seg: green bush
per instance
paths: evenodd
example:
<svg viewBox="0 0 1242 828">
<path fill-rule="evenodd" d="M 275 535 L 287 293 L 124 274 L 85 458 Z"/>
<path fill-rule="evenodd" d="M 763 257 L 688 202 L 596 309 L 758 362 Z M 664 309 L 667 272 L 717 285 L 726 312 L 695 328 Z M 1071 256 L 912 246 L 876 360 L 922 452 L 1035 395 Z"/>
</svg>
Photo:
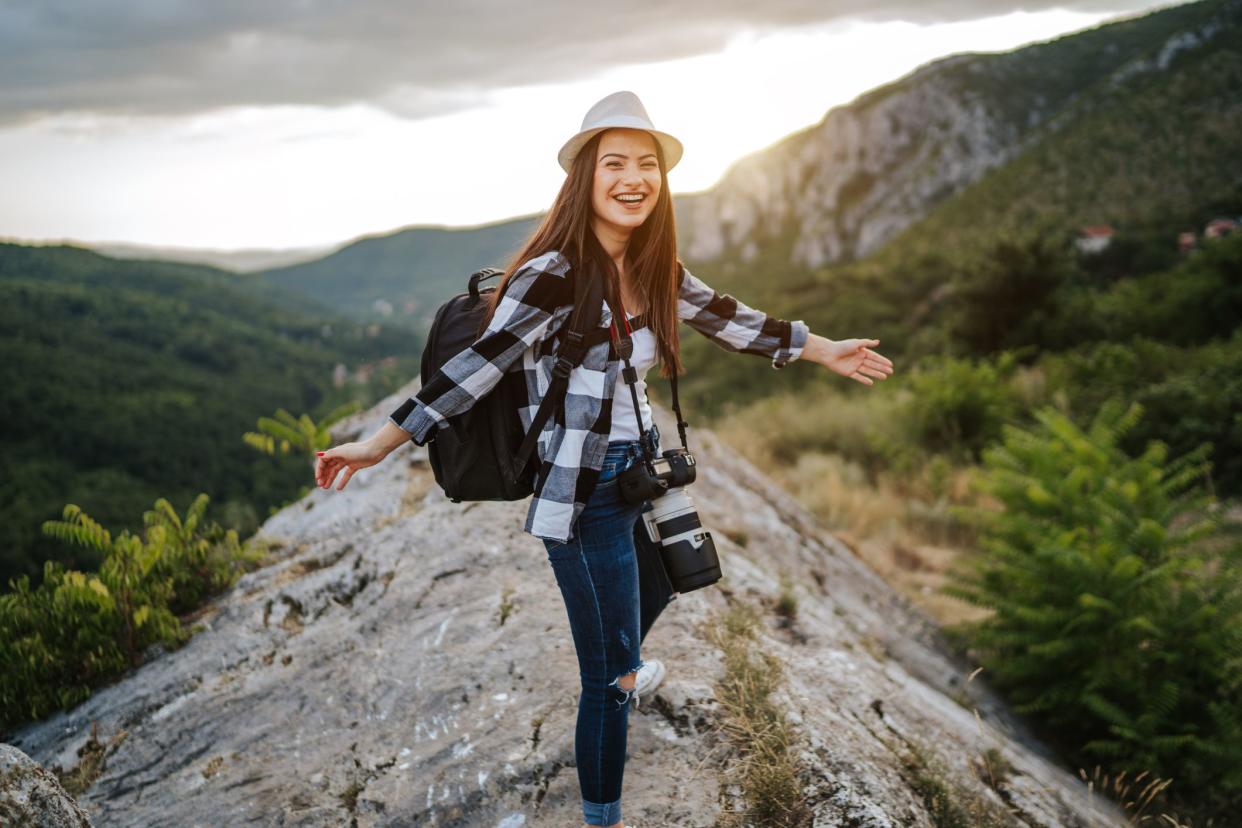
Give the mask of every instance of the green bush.
<svg viewBox="0 0 1242 828">
<path fill-rule="evenodd" d="M 1050 739 L 1077 762 L 1177 778 L 1178 795 L 1222 802 L 1242 796 L 1242 546 L 1224 532 L 1216 503 L 1200 487 L 1210 443 L 1166 463 L 1167 447 L 1153 440 L 1139 457 L 1128 456 L 1118 448 L 1118 440 L 1141 417 L 1142 407 L 1108 402 L 1085 431 L 1054 409 L 1039 410 L 1034 432 L 1006 425 L 1003 444 L 985 450 L 984 488 L 1004 506 L 1004 510 L 962 509 L 958 513 L 978 526 L 983 550 L 971 567 L 954 570 L 947 593 L 995 611 L 988 618 L 951 629 L 951 634 L 972 646 L 997 686 L 1007 692 L 1019 712 L 1031 714 L 1048 727 Z"/>
<path fill-rule="evenodd" d="M 973 361 L 969 359 L 930 358 L 919 365 L 908 377 L 909 395 L 898 410 L 903 433 L 909 434 L 927 451 L 972 460 L 977 459 L 985 446 L 999 438 L 1003 424 L 1015 418 L 1018 412 L 1018 401 L 1006 382 L 1016 368 L 1016 359 L 1007 351 L 990 360 Z"/>
<path fill-rule="evenodd" d="M 209 499 L 202 493 L 189 508 L 183 520 L 163 498 L 144 516 L 145 530 L 141 538 L 125 530 L 116 538 L 72 503 L 64 507 L 64 521 L 46 521 L 42 527 L 46 534 L 93 549 L 103 555 L 98 574 L 67 570 L 54 560 L 45 562 L 43 583 L 32 589 L 27 575 L 9 583 L 13 591 L 0 597 L 0 728 L 6 728 L 82 702 L 97 687 L 141 662 L 145 650 L 155 643 L 175 649 L 189 637 L 176 615 L 197 608 L 205 598 L 232 585 L 244 569 L 262 555 L 254 547 L 241 545 L 236 532 L 202 520 Z"/>
<path fill-rule="evenodd" d="M 1093 412 L 1113 396 L 1143 405 L 1144 417 L 1125 437 L 1121 447 L 1136 455 L 1153 438 L 1165 443 L 1173 455 L 1188 453 L 1204 442 L 1213 443 L 1215 460 L 1211 472 L 1214 490 L 1223 495 L 1237 495 L 1242 487 L 1242 327 L 1232 337 L 1183 348 L 1141 337 L 1125 342 L 1100 342 L 1060 354 L 1044 356 L 1041 362 L 1050 388 L 1065 389 L 1072 412 Z"/>
</svg>

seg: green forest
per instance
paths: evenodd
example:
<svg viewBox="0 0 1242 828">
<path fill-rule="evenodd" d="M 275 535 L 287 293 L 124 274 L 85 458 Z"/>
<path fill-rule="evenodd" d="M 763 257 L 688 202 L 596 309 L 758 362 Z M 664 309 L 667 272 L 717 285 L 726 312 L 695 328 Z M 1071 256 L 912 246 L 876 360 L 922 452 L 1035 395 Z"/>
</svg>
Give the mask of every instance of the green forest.
<svg viewBox="0 0 1242 828">
<path fill-rule="evenodd" d="M 177 510 L 185 510 L 201 492 L 211 496 L 214 518 L 248 536 L 274 509 L 308 490 L 313 478 L 306 456 L 261 453 L 245 443 L 241 436 L 281 408 L 317 418 L 350 399 L 369 405 L 416 376 L 420 341 L 407 331 L 368 326 L 341 317 L 309 299 L 206 266 L 115 260 L 75 247 L 29 247 L 3 243 L 0 247 L 0 347 L 5 355 L 0 393 L 6 448 L 0 459 L 0 576 L 7 590 L 11 579 L 23 573 L 39 583 L 45 560 L 93 571 L 101 562 L 97 552 L 64 544 L 41 531 L 43 521 L 58 518 L 67 503 L 74 503 L 107 527 L 140 530 L 142 513 L 159 498 L 167 498 Z M 351 370 L 393 355 L 399 359 L 372 373 L 365 384 L 335 388 L 331 379 L 338 363 Z"/>
</svg>

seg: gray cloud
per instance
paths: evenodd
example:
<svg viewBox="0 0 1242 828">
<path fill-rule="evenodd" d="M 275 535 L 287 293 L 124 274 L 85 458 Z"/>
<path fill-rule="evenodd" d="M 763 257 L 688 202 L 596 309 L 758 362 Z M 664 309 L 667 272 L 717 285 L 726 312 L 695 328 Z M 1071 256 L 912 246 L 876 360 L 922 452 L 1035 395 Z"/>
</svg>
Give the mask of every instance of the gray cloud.
<svg viewBox="0 0 1242 828">
<path fill-rule="evenodd" d="M 926 23 L 966 20 L 1019 10 L 1034 11 L 1056 7 L 1115 14 L 1134 10 L 1143 0 L 1033 0 L 1027 3 L 998 0 L 771 0 L 759 4 L 751 0 L 638 0 L 598 5 L 580 0 L 439 0 L 208 0 L 0 0 L 0 124 L 12 124 L 66 111 L 140 115 L 176 115 L 231 105 L 305 104 L 336 105 L 367 100 L 407 119 L 441 115 L 477 105 L 492 87 L 551 83 L 588 76 L 618 65 L 680 58 L 719 50 L 733 35 L 846 19 Z"/>
</svg>

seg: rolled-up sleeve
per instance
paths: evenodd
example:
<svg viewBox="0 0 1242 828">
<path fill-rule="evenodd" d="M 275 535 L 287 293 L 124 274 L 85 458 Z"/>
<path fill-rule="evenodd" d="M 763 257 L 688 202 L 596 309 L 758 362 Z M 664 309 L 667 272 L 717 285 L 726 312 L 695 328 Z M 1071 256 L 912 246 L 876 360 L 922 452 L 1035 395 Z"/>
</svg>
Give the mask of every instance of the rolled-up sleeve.
<svg viewBox="0 0 1242 828">
<path fill-rule="evenodd" d="M 781 368 L 800 357 L 809 335 L 809 328 L 802 320 L 790 321 L 771 316 L 748 306 L 727 294 L 722 295 L 696 277 L 683 266 L 679 290 L 678 317 L 720 347 L 728 351 L 759 355 L 771 358 L 773 368 Z"/>
<path fill-rule="evenodd" d="M 468 409 L 492 390 L 509 367 L 521 357 L 522 353 L 543 335 L 557 307 L 573 301 L 571 283 L 561 272 L 528 265 L 514 275 L 485 331 L 477 340 L 444 363 L 416 393 L 390 414 L 389 420 L 409 432 L 416 445 L 425 445 L 435 426 L 446 425 L 445 420 Z"/>
</svg>

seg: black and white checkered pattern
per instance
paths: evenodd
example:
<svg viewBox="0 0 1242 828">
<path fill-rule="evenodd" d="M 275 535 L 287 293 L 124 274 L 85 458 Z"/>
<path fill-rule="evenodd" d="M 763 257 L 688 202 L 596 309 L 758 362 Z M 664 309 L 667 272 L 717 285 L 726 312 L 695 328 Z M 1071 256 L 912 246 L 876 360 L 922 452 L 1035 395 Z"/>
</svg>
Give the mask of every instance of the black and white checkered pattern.
<svg viewBox="0 0 1242 828">
<path fill-rule="evenodd" d="M 410 433 L 415 444 L 425 445 L 433 427 L 447 427 L 445 419 L 465 411 L 507 375 L 514 382 L 520 372 L 527 390 L 527 405 L 517 411 L 524 428 L 528 429 L 550 384 L 560 331 L 572 310 L 573 294 L 567 259 L 554 250 L 525 263 L 514 275 L 483 336 L 452 358 L 399 410 L 407 416 L 390 415 L 390 420 Z M 596 485 L 611 429 L 612 397 L 622 362 L 609 359 L 609 341 L 604 341 L 588 349 L 581 365 L 571 371 L 565 403 L 546 423 L 536 446 L 541 465 L 523 530 L 539 538 L 565 542 Z M 810 331 L 804 322 L 773 318 L 709 287 L 683 267 L 677 312 L 679 318 L 725 350 L 771 357 L 774 369 L 800 357 Z M 602 303 L 600 327 L 608 328 L 613 317 L 606 303 Z"/>
</svg>

